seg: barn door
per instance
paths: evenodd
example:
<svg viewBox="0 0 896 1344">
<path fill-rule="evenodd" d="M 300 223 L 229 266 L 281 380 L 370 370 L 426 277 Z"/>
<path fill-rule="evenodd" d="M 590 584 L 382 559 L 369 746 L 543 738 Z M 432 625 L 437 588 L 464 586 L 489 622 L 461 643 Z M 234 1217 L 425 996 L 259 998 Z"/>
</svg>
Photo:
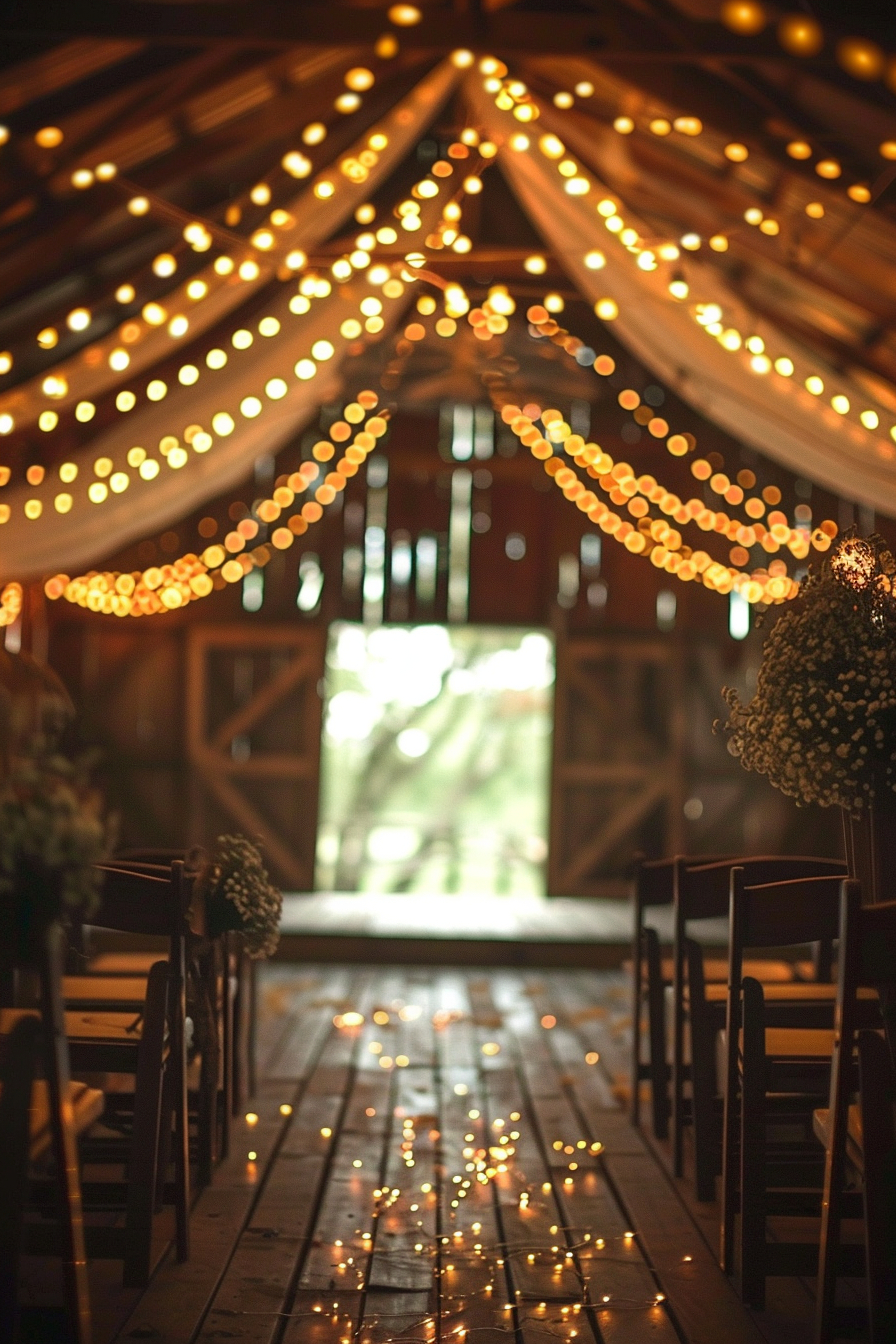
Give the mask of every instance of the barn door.
<svg viewBox="0 0 896 1344">
<path fill-rule="evenodd" d="M 312 889 L 316 840 L 321 702 L 318 688 L 323 670 L 323 634 L 316 629 L 236 624 L 192 628 L 188 635 L 187 678 L 187 740 L 194 787 L 194 835 L 205 844 L 221 833 L 237 831 L 262 838 L 272 875 L 291 890 Z"/>
<path fill-rule="evenodd" d="M 549 894 L 618 897 L 628 894 L 632 857 L 635 852 L 670 853 L 679 849 L 684 785 L 684 724 L 678 650 L 670 641 L 607 636 L 558 642 L 549 871 Z"/>
</svg>

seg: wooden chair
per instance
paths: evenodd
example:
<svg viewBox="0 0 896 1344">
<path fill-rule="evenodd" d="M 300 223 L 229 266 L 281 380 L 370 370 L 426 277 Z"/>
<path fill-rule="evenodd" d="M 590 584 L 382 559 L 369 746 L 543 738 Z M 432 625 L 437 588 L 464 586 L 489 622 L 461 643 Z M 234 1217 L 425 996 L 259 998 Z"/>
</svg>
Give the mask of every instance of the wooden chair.
<svg viewBox="0 0 896 1344">
<path fill-rule="evenodd" d="M 868 1309 L 872 1344 L 891 1344 L 896 1338 L 896 1131 L 894 1127 L 894 1101 L 896 1097 L 896 1063 L 892 1056 L 896 979 L 896 902 L 862 907 L 859 884 L 852 881 L 842 883 L 839 926 L 840 937 L 835 1038 L 828 1109 L 815 1115 L 816 1131 L 826 1146 L 816 1312 L 816 1344 L 830 1344 L 835 1334 L 835 1295 L 837 1272 L 843 1272 L 844 1249 L 840 1243 L 841 1221 L 848 1210 L 845 1180 L 847 1163 L 862 1177 Z M 890 1049 L 881 1035 L 860 1031 L 867 1008 L 861 990 L 879 991 L 890 1016 Z M 859 1041 L 859 1107 L 850 1105 L 855 1086 L 854 1052 Z"/>
<path fill-rule="evenodd" d="M 673 978 L 673 959 L 663 955 L 659 932 L 647 923 L 648 911 L 673 906 L 678 867 L 722 861 L 725 856 L 705 856 L 698 858 L 676 857 L 667 859 L 639 861 L 636 868 L 633 906 L 634 922 L 631 964 L 626 966 L 632 977 L 632 1013 L 633 1031 L 630 1110 L 632 1125 L 640 1125 L 641 1082 L 650 1081 L 652 1127 L 656 1139 L 668 1138 L 670 1064 L 668 1059 L 665 993 Z M 648 1059 L 643 1061 L 642 1023 L 646 1008 Z"/>
<path fill-rule="evenodd" d="M 126 1235 L 115 1228 L 88 1226 L 88 1247 L 94 1255 L 123 1259 L 126 1283 L 145 1284 L 150 1271 L 154 1214 L 168 1195 L 175 1206 L 177 1257 L 184 1261 L 189 1255 L 190 1178 L 186 1030 L 186 950 L 192 883 L 181 861 L 175 861 L 167 871 L 101 865 L 105 878 L 98 910 L 91 917 L 91 927 L 167 939 L 168 960 L 156 959 L 147 976 L 106 981 L 103 977 L 66 977 L 63 983 L 70 1007 L 65 1020 L 74 1072 L 86 1075 L 129 1075 L 135 1079 L 131 1091 L 109 1093 L 105 1120 L 124 1134 L 85 1144 L 85 1159 L 99 1166 L 124 1165 L 124 1181 L 85 1181 L 85 1198 L 97 1208 L 122 1208 Z M 174 1123 L 173 1187 L 166 1183 Z"/>
<path fill-rule="evenodd" d="M 631 1122 L 637 1128 L 640 1123 L 641 1083 L 649 1079 L 651 1091 L 652 1126 L 655 1137 L 665 1139 L 668 1134 L 668 1067 L 666 1053 L 665 1007 L 662 992 L 663 979 L 661 945 L 657 931 L 646 923 L 645 916 L 649 909 L 672 906 L 674 859 L 654 861 L 639 861 L 636 871 L 634 893 L 634 921 L 631 968 L 632 982 L 632 1058 L 630 1109 Z M 648 1059 L 642 1059 L 642 1023 L 645 1006 L 647 1011 L 647 1033 Z M 655 992 L 659 983 L 660 993 Z"/>
<path fill-rule="evenodd" d="M 714 1080 L 716 1030 L 724 1024 L 729 965 L 705 958 L 698 944 L 689 938 L 689 925 L 694 921 L 725 918 L 729 915 L 730 875 L 735 867 L 743 868 L 745 882 L 751 885 L 816 876 L 844 876 L 844 865 L 840 861 L 808 857 L 761 856 L 677 868 L 673 914 L 672 1060 L 673 1171 L 677 1177 L 684 1174 L 684 1135 L 686 1127 L 693 1124 L 697 1199 L 710 1202 L 715 1196 L 715 1177 L 719 1174 L 721 1154 L 719 1118 Z M 801 973 L 819 980 L 829 980 L 830 942 L 820 944 L 813 962 L 799 964 L 769 955 L 752 959 L 742 971 L 764 984 L 770 997 L 785 999 L 799 998 L 802 992 L 794 983 Z M 685 1096 L 685 1082 L 691 1078 L 690 1106 Z M 690 1047 L 690 1064 L 685 1057 L 686 1038 Z M 824 991 L 833 1003 L 833 990 Z M 685 974 L 690 960 L 690 982 Z M 698 957 L 702 968 L 697 975 Z"/>
<path fill-rule="evenodd" d="M 819 1214 L 822 1166 L 812 1144 L 812 1113 L 827 1093 L 833 1044 L 834 998 L 830 984 L 796 985 L 788 996 L 743 975 L 745 948 L 796 947 L 815 942 L 832 942 L 837 932 L 841 878 L 826 876 L 747 886 L 743 868 L 731 873 L 729 979 L 721 1071 L 724 1102 L 722 1181 L 721 1258 L 725 1272 L 739 1271 L 741 1297 L 757 1310 L 764 1306 L 766 1277 L 815 1273 L 818 1243 L 768 1239 L 768 1217 L 805 1219 Z M 739 1254 L 735 1238 L 739 1215 Z"/>
<path fill-rule="evenodd" d="M 220 1125 L 210 1153 L 203 1142 L 199 1165 L 199 1184 L 205 1184 L 210 1180 L 213 1161 L 225 1157 L 229 1150 L 230 1118 L 241 1113 L 248 1099 L 256 1090 L 255 1067 L 255 1035 L 256 989 L 254 964 L 246 954 L 239 934 L 230 932 L 217 939 L 213 956 L 196 940 L 191 945 L 196 958 L 197 983 L 214 1011 L 220 1039 L 220 1069 L 208 1070 L 208 1061 L 203 1061 L 203 1093 L 213 1084 L 221 1092 Z M 88 961 L 89 973 L 125 977 L 144 974 L 152 954 L 132 951 L 99 954 Z M 201 850 L 132 849 L 119 852 L 114 862 L 125 866 L 166 865 L 178 858 L 183 859 L 189 869 L 198 867 L 205 858 Z"/>
<path fill-rule="evenodd" d="M 25 1241 L 26 1214 L 32 1169 L 50 1157 L 53 1167 L 53 1204 L 57 1220 L 57 1252 L 62 1259 L 67 1334 L 74 1344 L 91 1344 L 92 1336 L 80 1181 L 76 1140 L 103 1111 L 103 1092 L 71 1081 L 60 986 L 63 941 L 60 929 L 53 925 L 39 935 L 25 955 L 15 955 L 13 942 L 5 938 L 0 949 L 0 961 L 5 969 L 36 970 L 40 984 L 39 1013 L 3 1010 L 4 1025 L 11 1028 L 5 1037 L 0 1073 L 0 1343 L 11 1344 L 19 1338 L 19 1264 Z"/>
</svg>

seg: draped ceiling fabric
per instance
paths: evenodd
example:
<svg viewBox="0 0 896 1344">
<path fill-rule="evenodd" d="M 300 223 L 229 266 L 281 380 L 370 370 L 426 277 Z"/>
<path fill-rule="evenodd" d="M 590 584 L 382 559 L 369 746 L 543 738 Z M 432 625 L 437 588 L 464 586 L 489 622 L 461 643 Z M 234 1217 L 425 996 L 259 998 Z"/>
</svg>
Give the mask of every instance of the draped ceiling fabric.
<svg viewBox="0 0 896 1344">
<path fill-rule="evenodd" d="M 68 513 L 37 526 L 23 515 L 23 504 L 36 493 L 27 486 L 12 487 L 2 493 L 13 514 L 2 530 L 0 583 L 41 577 L 51 570 L 72 572 L 148 534 L 162 530 L 246 477 L 258 455 L 276 453 L 308 423 L 318 407 L 337 397 L 349 341 L 338 334 L 343 319 L 356 316 L 361 298 L 377 290 L 358 275 L 351 283 L 337 286 L 327 298 L 312 301 L 310 313 L 299 317 L 290 312 L 291 291 L 275 290 L 264 312 L 281 322 L 277 337 L 256 339 L 250 349 L 234 353 L 224 370 L 204 373 L 195 387 L 175 388 L 164 400 L 131 412 L 72 456 L 81 477 L 90 477 L 93 460 L 104 455 L 120 465 L 133 445 L 153 450 L 162 438 L 195 423 L 208 429 L 216 412 L 229 412 L 238 426 L 230 436 L 218 437 L 207 454 L 191 453 L 185 466 L 176 471 L 163 467 L 161 475 L 149 483 L 134 474 L 127 490 L 95 507 L 82 502 Z M 458 71 L 443 62 L 383 121 L 396 156 L 402 157 L 423 133 L 452 90 Z M 371 191 L 371 176 L 361 187 L 348 183 L 327 202 L 305 191 L 296 205 L 297 227 L 289 232 L 290 245 L 308 249 L 330 235 Z M 337 353 L 311 380 L 296 383 L 292 368 L 320 338 L 330 340 Z M 282 378 L 290 388 L 284 399 L 267 405 L 259 419 L 244 420 L 237 409 L 245 396 L 261 397 L 270 378 Z M 219 291 L 223 312 L 233 310 L 257 287 L 238 284 Z M 407 305 L 406 298 L 385 302 L 383 339 L 389 335 Z M 395 160 L 389 160 L 381 175 L 386 177 Z"/>
<path fill-rule="evenodd" d="M 746 164 L 730 164 L 722 153 L 729 137 L 709 125 L 699 138 L 678 137 L 674 155 L 664 151 L 661 139 L 638 145 L 612 128 L 612 119 L 620 110 L 634 117 L 675 119 L 680 108 L 644 91 L 586 58 L 528 60 L 524 68 L 558 87 L 574 80 L 590 80 L 596 90 L 591 100 L 605 116 L 600 120 L 573 108 L 560 123 L 567 143 L 631 208 L 667 234 L 695 230 L 707 237 L 723 229 L 736 237 L 740 290 L 745 299 L 776 322 L 788 321 L 815 337 L 841 343 L 844 365 L 868 393 L 896 412 L 896 395 L 890 378 L 896 377 L 896 336 L 887 319 L 896 301 L 896 224 L 882 212 L 857 205 L 835 184 L 783 171 L 769 154 L 753 148 Z M 893 118 L 829 88 L 823 101 L 821 83 L 795 70 L 795 85 L 810 104 L 813 118 L 826 114 L 832 131 L 849 135 L 847 114 L 861 115 L 864 137 L 854 136 L 860 146 L 884 141 L 893 133 Z M 769 209 L 781 220 L 781 237 L 770 240 L 744 221 L 744 211 L 751 206 Z M 849 354 L 850 345 L 883 361 L 887 376 L 877 377 Z M 823 202 L 824 217 L 809 219 L 805 207 L 811 202 Z"/>
<path fill-rule="evenodd" d="M 360 390 L 349 380 L 352 356 L 338 326 L 371 290 L 361 271 L 298 317 L 289 312 L 289 290 L 271 285 L 288 250 L 323 250 L 351 221 L 356 206 L 374 196 L 397 203 L 422 170 L 414 151 L 459 89 L 449 124 L 455 136 L 465 121 L 500 147 L 486 180 L 500 172 L 546 247 L 589 303 L 612 297 L 620 310 L 611 332 L 654 376 L 736 440 L 844 498 L 896 517 L 896 446 L 887 432 L 896 414 L 896 342 L 885 314 L 896 304 L 896 228 L 883 211 L 851 205 L 842 189 L 791 175 L 771 194 L 774 163 L 751 149 L 749 172 L 722 159 L 725 132 L 706 123 L 706 136 L 695 142 L 649 140 L 640 154 L 610 127 L 615 113 L 677 116 L 690 108 L 663 101 L 592 57 L 529 54 L 511 74 L 527 78 L 543 109 L 528 152 L 512 152 L 507 143 L 520 124 L 496 106 L 475 66 L 463 75 L 449 60 L 417 52 L 391 107 L 367 118 L 356 140 L 283 204 L 296 222 L 259 261 L 259 279 L 247 282 L 218 276 L 210 263 L 191 276 L 209 284 L 208 298 L 191 304 L 181 281 L 158 301 L 189 317 L 189 342 L 231 319 L 265 292 L 265 311 L 281 322 L 280 334 L 232 355 L 225 370 L 203 372 L 195 387 L 174 387 L 162 403 L 146 403 L 91 435 L 87 429 L 67 457 L 79 466 L 77 503 L 68 515 L 53 514 L 49 482 L 43 487 L 44 517 L 26 521 L 22 505 L 36 493 L 17 477 L 0 494 L 12 517 L 0 530 L 0 582 L 95 566 L 134 540 L 157 533 L 244 480 L 256 458 L 283 448 L 326 401 Z M 18 430 L 31 430 L 41 409 L 70 410 L 81 398 L 107 396 L 180 352 L 187 343 L 144 323 L 125 374 L 110 370 L 108 356 L 120 343 L 119 328 L 0 394 L 0 413 L 14 416 Z M 176 471 L 165 467 L 152 483 L 133 477 L 127 490 L 94 507 L 83 500 L 83 486 L 98 455 L 121 465 L 132 445 L 153 451 L 161 438 L 197 422 L 207 430 L 219 410 L 232 414 L 237 427 Z M 738 248 L 752 263 L 740 272 L 704 250 L 642 271 L 594 210 L 600 192 L 612 196 L 625 220 L 645 240 L 677 237 L 687 225 L 708 235 L 716 228 L 739 229 Z M 297 85 L 341 74 L 367 51 L 347 45 L 294 50 L 216 87 L 215 98 L 249 106 L 264 82 Z M 14 111 L 21 81 L 49 79 L 48 90 L 139 54 L 145 44 L 83 41 L 68 44 L 57 62 L 23 69 L 19 84 L 0 73 L 0 112 Z M 804 220 L 806 201 L 823 198 L 826 212 L 810 255 L 798 237 L 790 253 L 743 226 L 743 202 L 773 198 L 781 219 Z M 770 355 L 790 357 L 796 376 L 755 373 L 746 350 L 727 351 L 694 320 L 697 303 L 719 305 L 725 326 L 762 337 Z M 543 131 L 554 131 L 587 171 L 593 188 L 585 198 L 567 195 L 555 164 L 536 148 Z M 825 109 L 824 82 L 802 71 L 794 95 L 817 119 L 854 116 L 855 95 L 836 91 Z M 141 129 L 106 138 L 132 170 L 155 141 L 176 136 L 176 115 L 163 124 L 151 119 Z M 375 128 L 389 137 L 364 183 L 353 183 L 339 170 L 342 160 L 361 151 Z M 593 81 L 595 98 L 562 115 L 551 106 L 550 92 L 581 79 Z M 284 378 L 290 390 L 254 420 L 238 414 L 242 397 L 259 396 L 270 378 Z M 332 342 L 336 354 L 307 382 L 297 382 L 291 370 L 319 338 Z M 197 127 L 222 115 L 210 93 L 200 93 L 183 106 Z M 427 268 L 453 280 L 460 258 L 446 251 L 428 254 Z M 384 303 L 385 341 L 410 303 L 411 292 Z M 48 372 L 67 378 L 68 394 L 48 404 L 40 387 Z M 393 262 L 423 242 L 425 230 L 382 252 Z M 687 303 L 673 301 L 667 285 L 680 272 L 691 287 Z M 882 427 L 870 431 L 857 422 L 856 407 L 878 409 Z M 561 386 L 576 377 L 586 398 L 593 372 L 569 366 Z M 324 175 L 339 183 L 329 200 L 316 196 L 312 185 Z M 825 398 L 815 398 L 803 386 L 809 372 L 824 378 Z M 597 247 L 607 256 L 603 270 L 588 270 L 584 255 Z M 455 360 L 476 359 L 475 343 L 457 339 Z M 829 403 L 837 392 L 848 397 L 853 413 L 841 417 Z M 225 245 L 238 260 L 251 250 L 232 234 Z M 872 108 L 868 124 L 883 137 L 884 122 Z M 874 294 L 867 275 L 879 262 L 883 269 Z M 278 166 L 279 156 L 256 168 L 261 177 Z M 512 321 L 524 332 L 524 301 Z M 422 208 L 426 220 L 439 203 Z"/>
<path fill-rule="evenodd" d="M 329 175 L 339 181 L 339 189 L 330 199 L 318 199 L 310 184 L 283 206 L 295 218 L 295 225 L 278 238 L 278 247 L 258 259 L 260 275 L 253 282 L 215 274 L 212 261 L 189 278 L 208 284 L 209 295 L 198 305 L 192 303 L 186 293 L 187 281 L 160 298 L 170 313 L 183 312 L 189 316 L 191 340 L 218 324 L 272 280 L 284 255 L 294 248 L 310 253 L 348 220 L 357 205 L 367 199 L 395 170 L 451 93 L 459 73 L 447 62 L 442 62 L 384 117 L 379 127 L 388 137 L 388 142 L 363 183 L 353 183 L 339 173 L 338 162 L 314 174 L 314 180 Z M 178 343 L 163 326 L 145 329 L 138 344 L 129 347 L 130 363 L 124 375 L 109 368 L 108 355 L 121 344 L 117 330 L 55 366 L 53 371 L 68 380 L 71 392 L 52 403 L 57 410 L 84 398 L 97 397 L 134 377 L 175 352 Z M 0 395 L 0 414 L 10 412 L 20 427 L 34 422 L 47 404 L 41 393 L 45 372 Z M 366 145 L 371 128 L 339 159 L 358 154 Z M 354 53 L 340 49 L 329 64 L 344 66 Z M 320 73 L 320 57 L 314 67 Z"/>
<path fill-rule="evenodd" d="M 879 431 L 873 433 L 844 419 L 794 380 L 770 373 L 760 377 L 750 369 L 748 352 L 727 352 L 696 323 L 687 306 L 670 299 L 667 285 L 682 263 L 660 263 L 654 272 L 640 271 L 618 241 L 597 226 L 593 200 L 566 196 L 552 162 L 536 154 L 507 154 L 501 165 L 527 215 L 583 294 L 593 302 L 604 296 L 614 299 L 620 309 L 614 327 L 623 343 L 660 379 L 692 406 L 732 434 L 798 474 L 808 476 L 838 495 L 846 489 L 857 501 L 890 514 L 896 513 L 896 446 Z M 720 305 L 726 323 L 763 337 L 775 354 L 790 356 L 798 370 L 820 372 L 829 393 L 847 395 L 851 402 L 870 402 L 867 392 L 746 309 L 710 266 L 689 257 L 684 265 L 693 300 Z M 468 92 L 478 117 L 494 139 L 507 134 L 507 120 L 472 80 Z M 570 136 L 567 126 L 544 114 L 541 124 L 563 135 L 569 147 L 586 159 L 589 150 L 583 136 Z M 597 243 L 609 255 L 605 269 L 590 271 L 583 258 Z M 649 230 L 622 205 L 625 220 L 644 234 Z"/>
</svg>

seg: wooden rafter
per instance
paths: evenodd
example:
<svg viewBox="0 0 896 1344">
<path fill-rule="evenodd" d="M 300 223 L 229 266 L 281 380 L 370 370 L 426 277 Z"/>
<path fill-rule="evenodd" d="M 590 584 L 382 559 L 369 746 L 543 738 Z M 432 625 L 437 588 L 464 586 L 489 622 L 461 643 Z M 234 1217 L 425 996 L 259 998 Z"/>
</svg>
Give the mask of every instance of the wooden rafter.
<svg viewBox="0 0 896 1344">
<path fill-rule="evenodd" d="M 515 5 L 484 11 L 474 6 L 462 13 L 451 7 L 426 6 L 421 23 L 401 31 L 402 45 L 439 50 L 464 46 L 511 51 L 565 52 L 600 51 L 601 59 L 685 63 L 715 61 L 787 60 L 771 33 L 753 39 L 746 48 L 743 40 L 717 24 L 693 23 L 681 15 L 658 17 L 619 7 L 601 7 L 588 14 L 545 3 L 539 8 L 520 9 Z M 279 47 L 296 42 L 329 43 L 349 40 L 372 44 L 384 28 L 384 11 L 337 4 L 282 4 L 267 0 L 257 3 L 170 3 L 162 6 L 138 0 L 123 6 L 114 0 L 94 0 L 88 5 L 71 5 L 65 0 L 46 0 L 37 8 L 27 0 L 7 0 L 0 10 L 0 26 L 12 35 L 54 39 L 79 35 L 129 37 L 176 43 L 232 42 L 263 47 Z"/>
</svg>

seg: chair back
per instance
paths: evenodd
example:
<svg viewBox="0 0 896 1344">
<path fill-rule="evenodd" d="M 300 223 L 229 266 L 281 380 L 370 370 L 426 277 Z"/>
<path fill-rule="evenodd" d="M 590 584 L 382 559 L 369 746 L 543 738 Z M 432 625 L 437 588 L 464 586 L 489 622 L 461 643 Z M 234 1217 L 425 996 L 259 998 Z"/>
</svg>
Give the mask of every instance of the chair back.
<svg viewBox="0 0 896 1344">
<path fill-rule="evenodd" d="M 685 867 L 680 873 L 677 903 L 680 921 L 723 917 L 729 914 L 730 876 L 733 868 L 742 868 L 744 885 L 752 887 L 792 881 L 796 879 L 833 876 L 840 879 L 847 874 L 844 861 L 806 856 L 759 856 L 725 860 Z"/>
<path fill-rule="evenodd" d="M 860 884 L 854 881 L 843 881 L 840 898 L 839 927 L 838 993 L 835 1024 L 840 1056 L 850 1053 L 856 1029 L 862 1024 L 857 991 L 870 988 L 878 991 L 889 1047 L 896 1068 L 896 902 L 862 906 Z M 835 1076 L 832 1080 L 832 1097 L 837 1080 Z"/>
<path fill-rule="evenodd" d="M 841 965 L 858 988 L 896 988 L 896 901 L 880 904 L 863 906 L 854 883 L 843 884 L 840 918 Z"/>
<path fill-rule="evenodd" d="M 831 1069 L 828 1130 L 820 1241 L 818 1288 L 816 1296 L 816 1340 L 829 1341 L 834 1337 L 834 1310 L 843 1197 L 849 1105 L 855 1082 L 854 1054 L 859 1028 L 866 1025 L 858 990 L 872 988 L 878 990 L 892 1069 L 896 1071 L 896 902 L 863 907 L 859 882 L 846 879 L 840 886 L 838 982 L 835 1023 L 835 1042 Z M 868 1223 L 868 1191 L 866 1183 L 866 1226 L 870 1272 L 867 1279 L 873 1324 L 875 1315 L 876 1276 L 874 1267 L 883 1240 L 892 1248 L 892 1231 L 874 1238 Z M 860 1098 L 871 1105 L 871 1132 L 880 1120 L 881 1094 L 874 1095 L 867 1076 L 860 1080 Z M 872 1061 L 881 1044 L 865 1045 L 863 1062 Z M 877 1297 L 888 1298 L 891 1326 L 895 1307 L 891 1283 L 887 1292 Z M 884 1225 L 892 1228 L 892 1210 L 884 1218 Z M 882 1338 L 892 1338 L 892 1330 L 878 1334 Z M 880 1192 L 876 1187 L 871 1190 L 872 1202 Z M 866 1169 L 866 1182 L 871 1175 L 871 1168 Z"/>
<path fill-rule="evenodd" d="M 830 950 L 839 928 L 840 890 L 843 879 L 841 875 L 802 877 L 762 884 L 749 882 L 744 868 L 732 869 L 730 881 L 729 940 L 729 985 L 740 985 L 743 952 L 747 948 L 792 947 L 815 943 L 824 948 L 828 965 L 819 967 L 821 979 L 830 979 Z"/>
<path fill-rule="evenodd" d="M 141 864 L 118 866 L 112 861 L 97 866 L 104 876 L 98 907 L 90 916 L 91 927 L 149 936 L 162 936 L 174 941 L 184 938 L 188 930 L 188 914 L 192 892 L 192 876 L 186 872 L 183 860 L 177 859 L 168 866 Z"/>
</svg>

